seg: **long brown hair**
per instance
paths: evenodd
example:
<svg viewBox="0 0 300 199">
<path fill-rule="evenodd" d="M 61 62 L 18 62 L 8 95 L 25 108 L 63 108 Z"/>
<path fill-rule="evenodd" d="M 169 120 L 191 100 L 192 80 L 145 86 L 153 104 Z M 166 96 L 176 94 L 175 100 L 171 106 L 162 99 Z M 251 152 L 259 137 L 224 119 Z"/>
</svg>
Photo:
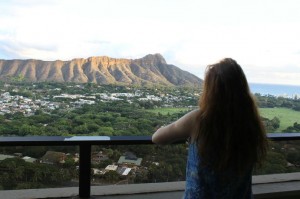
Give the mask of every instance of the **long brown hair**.
<svg viewBox="0 0 300 199">
<path fill-rule="evenodd" d="M 240 65 L 234 60 L 230 58 L 226 58 L 217 63 L 207 67 L 203 88 L 203 92 L 199 101 L 200 110 L 197 119 L 197 129 L 192 135 L 192 140 L 197 143 L 199 153 L 203 160 L 202 165 L 210 165 L 213 169 L 220 170 L 224 170 L 229 168 L 233 168 L 240 172 L 242 172 L 261 162 L 266 153 L 267 147 L 267 142 L 265 130 L 259 115 L 256 104 L 250 92 L 246 77 Z"/>
</svg>

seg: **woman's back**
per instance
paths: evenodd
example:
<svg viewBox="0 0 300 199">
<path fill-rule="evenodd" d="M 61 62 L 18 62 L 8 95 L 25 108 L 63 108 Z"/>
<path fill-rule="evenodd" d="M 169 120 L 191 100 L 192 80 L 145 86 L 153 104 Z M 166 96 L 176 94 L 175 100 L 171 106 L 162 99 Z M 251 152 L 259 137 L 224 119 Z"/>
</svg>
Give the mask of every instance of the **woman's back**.
<svg viewBox="0 0 300 199">
<path fill-rule="evenodd" d="M 250 91 L 246 77 L 242 69 L 234 59 L 226 58 L 217 63 L 207 67 L 202 94 L 199 101 L 199 109 L 189 113 L 175 122 L 167 126 L 160 129 L 153 135 L 152 140 L 156 143 L 168 143 L 180 139 L 190 137 L 191 143 L 189 147 L 189 153 L 187 167 L 185 198 L 204 199 L 247 199 L 252 197 L 251 188 L 251 173 L 254 165 L 261 162 L 266 153 L 267 147 L 267 143 L 264 126 L 258 113 L 257 107 Z"/>
<path fill-rule="evenodd" d="M 201 157 L 199 157 L 197 147 L 195 143 L 191 143 L 189 146 L 189 151 L 186 169 L 186 188 L 184 198 L 187 199 L 252 199 L 252 191 L 251 187 L 252 181 L 251 173 L 253 168 L 251 166 L 244 174 L 240 175 L 233 169 L 220 172 L 217 172 L 208 166 L 201 166 Z"/>
</svg>

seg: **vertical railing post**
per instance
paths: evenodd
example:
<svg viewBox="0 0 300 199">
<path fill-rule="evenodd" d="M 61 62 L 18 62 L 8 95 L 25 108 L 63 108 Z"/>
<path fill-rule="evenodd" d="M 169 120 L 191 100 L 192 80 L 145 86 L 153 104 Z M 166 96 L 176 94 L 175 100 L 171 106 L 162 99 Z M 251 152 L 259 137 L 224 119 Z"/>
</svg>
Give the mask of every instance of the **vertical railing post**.
<svg viewBox="0 0 300 199">
<path fill-rule="evenodd" d="M 79 145 L 80 149 L 79 166 L 79 197 L 84 198 L 88 198 L 90 197 L 91 183 L 91 145 L 89 144 L 84 143 Z"/>
</svg>

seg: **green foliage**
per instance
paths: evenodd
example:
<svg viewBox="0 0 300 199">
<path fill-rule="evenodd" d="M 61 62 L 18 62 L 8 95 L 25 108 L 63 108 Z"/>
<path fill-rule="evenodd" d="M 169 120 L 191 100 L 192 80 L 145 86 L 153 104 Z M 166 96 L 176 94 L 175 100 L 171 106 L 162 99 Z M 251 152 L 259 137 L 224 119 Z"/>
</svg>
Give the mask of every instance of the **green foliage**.
<svg viewBox="0 0 300 199">
<path fill-rule="evenodd" d="M 8 114 L 1 118 L 0 119 L 0 133 L 3 135 L 14 135 L 18 136 L 33 135 L 111 135 L 151 135 L 157 127 L 170 122 L 178 118 L 178 114 L 174 114 L 174 118 L 169 115 L 163 115 L 145 111 L 143 108 L 139 108 L 132 104 L 125 102 L 107 102 L 105 103 L 101 103 L 94 105 L 85 105 L 83 108 L 74 110 L 69 112 L 53 114 L 47 114 L 40 112 L 32 116 L 26 117 L 21 113 Z"/>
<path fill-rule="evenodd" d="M 296 111 L 300 111 L 300 98 L 299 100 L 296 96 L 294 99 L 281 97 L 276 97 L 271 95 L 263 96 L 259 94 L 255 94 L 259 107 L 264 108 L 285 108 L 292 109 Z"/>
<path fill-rule="evenodd" d="M 58 109 L 48 114 L 41 110 L 37 110 L 34 115 L 27 117 L 20 113 L 0 115 L 0 136 L 55 135 L 65 136 L 70 135 L 152 135 L 158 127 L 176 120 L 190 110 L 184 107 L 197 105 L 197 98 L 188 98 L 183 101 L 175 101 L 171 103 L 174 108 L 160 108 L 166 102 L 145 102 L 134 99 L 131 103 L 125 101 L 114 101 L 102 102 L 98 101 L 93 105 L 86 105 L 76 109 L 67 109 L 66 105 L 73 100 L 60 100 L 64 104 Z M 117 162 L 120 156 L 126 151 L 131 151 L 143 159 L 143 168 L 136 172 L 134 182 L 155 182 L 184 180 L 187 151 L 185 145 L 165 146 L 146 145 L 148 146 L 112 146 L 108 149 L 101 149 L 110 159 L 94 166 L 98 168 L 103 168 L 110 164 Z M 75 168 L 76 164 L 73 159 L 67 158 L 64 166 L 55 167 L 48 165 L 27 163 L 19 159 L 10 160 L 0 162 L 0 183 L 0 189 L 6 189 L 37 188 L 46 186 L 50 187 L 68 180 L 78 175 Z M 289 99 L 256 95 L 260 107 L 260 111 L 268 132 L 274 132 L 283 130 L 287 132 L 300 132 L 300 113 L 296 111 L 300 106 L 299 99 Z M 125 86 L 86 84 L 35 83 L 36 89 L 43 89 L 37 94 L 31 89 L 32 83 L 16 85 L 28 87 L 12 94 L 20 94 L 30 96 L 49 96 L 62 93 L 77 94 L 88 94 L 107 91 L 116 92 L 129 92 Z M 268 156 L 262 168 L 254 172 L 258 174 L 277 173 L 284 172 L 299 171 L 298 165 L 300 161 L 298 145 L 289 143 L 288 147 L 281 143 L 272 143 Z M 139 88 L 144 95 L 161 94 L 166 92 L 178 97 L 185 96 L 196 91 L 183 88 L 151 88 Z M 49 148 L 41 145 L 40 147 L 22 147 L 16 148 L 2 147 L 2 153 L 8 153 L 21 152 L 25 155 L 38 158 L 42 156 Z M 109 172 L 102 177 L 106 182 L 114 183 L 123 179 L 115 172 Z M 59 147 L 56 151 L 75 151 L 74 147 L 70 149 Z M 287 167 L 287 162 L 296 166 Z M 55 88 L 62 88 L 56 91 Z"/>
<path fill-rule="evenodd" d="M 53 165 L 41 164 L 36 164 L 25 162 L 24 160 L 16 158 L 10 158 L 4 160 L 0 162 L 0 167 L 1 171 L 0 176 L 0 185 L 5 189 L 9 189 L 38 188 L 56 186 L 64 182 L 69 181 L 73 177 L 71 172 L 67 169 L 58 167 Z"/>
<path fill-rule="evenodd" d="M 185 180 L 185 168 L 187 155 L 186 146 L 184 145 L 175 145 L 171 146 L 162 146 L 164 147 L 157 146 L 153 148 L 153 156 L 145 155 L 145 160 L 143 161 L 151 160 L 147 166 L 148 166 L 148 182 L 155 182 L 176 181 Z M 153 164 L 156 163 L 158 164 Z"/>
<path fill-rule="evenodd" d="M 95 165 L 95 167 L 100 168 L 98 169 L 102 169 L 106 168 L 107 165 L 109 165 L 113 164 L 113 161 L 110 159 L 106 159 L 108 160 L 104 160 L 100 162 L 100 163 Z"/>
<path fill-rule="evenodd" d="M 291 163 L 296 165 L 300 165 L 300 155 L 299 151 L 293 150 L 295 151 L 291 151 L 287 153 L 287 158 L 286 156 L 287 161 Z"/>
<path fill-rule="evenodd" d="M 300 157 L 299 153 L 300 147 L 300 142 L 298 141 L 280 141 L 274 142 L 270 141 L 269 144 L 269 150 L 267 154 L 267 156 L 262 166 L 263 167 L 258 168 L 254 171 L 254 175 L 269 174 L 278 173 L 299 172 L 300 170 L 299 164 L 300 162 Z"/>
<path fill-rule="evenodd" d="M 168 115 L 181 112 L 186 112 L 190 109 L 183 107 L 179 108 L 159 108 L 151 109 L 147 110 L 147 111 L 159 114 L 159 113 L 163 115 Z"/>
<path fill-rule="evenodd" d="M 115 171 L 109 171 L 105 173 L 103 177 L 106 181 L 110 183 L 114 183 L 118 181 L 120 179 L 120 175 Z"/>
<path fill-rule="evenodd" d="M 266 129 L 267 134 L 268 133 L 272 133 L 277 131 L 276 130 L 280 127 L 280 120 L 276 117 L 275 117 L 271 120 L 270 120 L 267 118 L 261 118 L 263 122 Z"/>
<path fill-rule="evenodd" d="M 256 174 L 262 175 L 260 174 L 278 173 L 285 173 L 286 171 L 287 162 L 283 154 L 271 151 L 269 151 L 267 155 L 267 158 L 262 167 L 259 171 L 256 171 Z"/>
<path fill-rule="evenodd" d="M 294 126 L 290 126 L 288 127 L 284 130 L 283 131 L 283 132 L 287 132 L 291 133 L 296 132 L 300 132 L 300 123 L 299 125 L 296 121 L 293 125 Z"/>
</svg>

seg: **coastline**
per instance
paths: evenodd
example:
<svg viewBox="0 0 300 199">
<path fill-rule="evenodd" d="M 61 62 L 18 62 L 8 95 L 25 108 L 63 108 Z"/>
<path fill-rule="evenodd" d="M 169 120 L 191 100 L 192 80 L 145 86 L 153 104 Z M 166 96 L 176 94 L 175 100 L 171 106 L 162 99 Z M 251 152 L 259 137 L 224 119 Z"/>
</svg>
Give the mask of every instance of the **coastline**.
<svg viewBox="0 0 300 199">
<path fill-rule="evenodd" d="M 250 89 L 253 94 L 258 93 L 262 95 L 272 95 L 278 97 L 295 98 L 299 99 L 300 97 L 300 85 L 287 85 L 273 84 L 255 83 L 249 83 Z"/>
</svg>

